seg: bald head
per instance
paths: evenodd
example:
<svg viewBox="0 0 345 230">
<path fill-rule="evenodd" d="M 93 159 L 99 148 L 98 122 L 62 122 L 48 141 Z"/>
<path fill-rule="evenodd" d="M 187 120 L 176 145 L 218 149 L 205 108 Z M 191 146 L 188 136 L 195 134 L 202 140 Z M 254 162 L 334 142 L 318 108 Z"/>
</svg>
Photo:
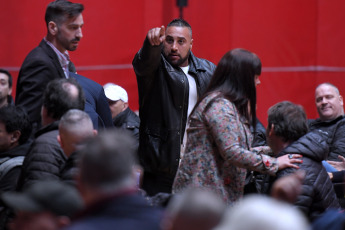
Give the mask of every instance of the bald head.
<svg viewBox="0 0 345 230">
<path fill-rule="evenodd" d="M 328 83 L 323 83 L 316 87 L 315 94 L 315 102 L 319 116 L 321 120 L 326 121 L 332 120 L 342 115 L 344 115 L 343 103 L 343 99 L 339 92 L 338 88 L 332 84 Z"/>
<path fill-rule="evenodd" d="M 59 125 L 59 135 L 58 139 L 64 152 L 68 157 L 72 153 L 77 150 L 78 145 L 85 139 L 92 136 L 96 135 L 97 131 L 93 129 L 93 124 L 88 114 L 83 111 L 75 109 L 72 109 L 62 116 Z"/>
</svg>

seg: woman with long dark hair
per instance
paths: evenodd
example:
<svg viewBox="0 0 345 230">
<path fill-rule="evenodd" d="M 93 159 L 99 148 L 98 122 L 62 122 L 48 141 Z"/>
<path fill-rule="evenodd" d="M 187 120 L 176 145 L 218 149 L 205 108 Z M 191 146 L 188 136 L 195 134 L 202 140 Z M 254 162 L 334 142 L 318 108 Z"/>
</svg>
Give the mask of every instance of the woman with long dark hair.
<svg viewBox="0 0 345 230">
<path fill-rule="evenodd" d="M 265 155 L 271 152 L 268 147 L 261 147 L 251 148 L 252 136 L 249 126 L 255 127 L 256 117 L 256 85 L 260 83 L 259 76 L 261 72 L 261 62 L 257 55 L 243 49 L 235 49 L 226 53 L 219 62 L 206 92 L 199 100 L 189 118 L 189 128 L 187 132 L 187 145 L 176 176 L 173 187 L 173 192 L 176 193 L 190 186 L 195 187 L 202 187 L 211 189 L 222 196 L 229 205 L 242 197 L 247 169 L 273 175 L 279 170 L 288 167 L 299 167 L 292 163 L 299 163 L 298 154 L 291 159 L 286 156 L 279 158 L 275 158 Z"/>
</svg>

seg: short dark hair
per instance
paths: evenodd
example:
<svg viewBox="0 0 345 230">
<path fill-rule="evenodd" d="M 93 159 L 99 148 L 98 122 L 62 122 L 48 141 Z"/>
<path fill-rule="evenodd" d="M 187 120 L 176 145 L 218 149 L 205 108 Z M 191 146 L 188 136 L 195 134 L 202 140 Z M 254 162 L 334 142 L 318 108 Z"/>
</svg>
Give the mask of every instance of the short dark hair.
<svg viewBox="0 0 345 230">
<path fill-rule="evenodd" d="M 278 103 L 269 108 L 268 113 L 268 129 L 270 129 L 273 123 L 275 135 L 282 137 L 284 142 L 291 141 L 295 141 L 307 133 L 308 131 L 307 119 L 306 114 L 302 106 L 293 103 L 289 101 L 285 101 Z"/>
<path fill-rule="evenodd" d="M 187 27 L 189 29 L 190 33 L 191 36 L 192 34 L 192 29 L 190 25 L 187 21 L 186 21 L 182 19 L 178 18 L 177 19 L 173 19 L 167 26 L 167 28 L 172 26 L 179 27 Z"/>
<path fill-rule="evenodd" d="M 79 3 L 73 3 L 69 1 L 65 0 L 56 0 L 48 4 L 45 15 L 45 21 L 47 26 L 50 21 L 54 21 L 55 23 L 59 25 L 64 22 L 65 18 L 66 15 L 68 19 L 69 18 L 72 18 L 82 13 L 84 9 L 83 5 Z"/>
<path fill-rule="evenodd" d="M 80 163 L 80 179 L 81 183 L 89 187 L 96 188 L 104 192 L 110 191 L 114 189 L 119 188 L 128 182 L 132 180 L 132 170 L 137 161 L 136 156 L 135 139 L 129 134 L 131 133 L 118 129 L 112 129 L 100 132 L 97 136 L 87 140 L 80 152 L 81 156 Z"/>
<path fill-rule="evenodd" d="M 83 90 L 80 86 L 75 79 L 69 78 L 71 79 L 56 79 L 49 82 L 44 92 L 43 97 L 43 106 L 46 108 L 48 116 L 56 120 L 60 120 L 63 115 L 70 109 L 75 109 L 84 110 L 85 103 L 85 99 Z M 71 95 L 71 85 L 76 87 L 78 91 L 78 95 Z"/>
<path fill-rule="evenodd" d="M 17 130 L 21 132 L 21 134 L 18 142 L 19 142 L 20 145 L 26 142 L 29 138 L 31 134 L 31 132 L 32 126 L 27 113 L 26 112 L 22 107 L 18 106 L 7 106 L 0 108 L 0 123 L 4 123 L 6 130 L 6 132 L 11 133 Z"/>
<path fill-rule="evenodd" d="M 9 71 L 8 71 L 4 69 L 0 69 L 0 73 L 6 74 L 8 76 L 8 80 L 9 88 L 13 88 L 12 87 L 13 82 L 12 84 L 13 79 L 12 81 L 12 76 Z"/>
</svg>

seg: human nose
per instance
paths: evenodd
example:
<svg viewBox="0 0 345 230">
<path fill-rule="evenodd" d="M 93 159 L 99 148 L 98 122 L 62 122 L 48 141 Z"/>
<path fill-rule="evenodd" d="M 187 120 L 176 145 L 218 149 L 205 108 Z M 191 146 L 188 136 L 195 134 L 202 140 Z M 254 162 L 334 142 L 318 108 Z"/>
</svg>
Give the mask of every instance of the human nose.
<svg viewBox="0 0 345 230">
<path fill-rule="evenodd" d="M 171 48 L 172 48 L 173 51 L 177 51 L 177 43 L 178 42 L 174 41 Z"/>
<path fill-rule="evenodd" d="M 82 32 L 82 28 L 79 28 L 77 31 L 76 37 L 77 36 L 78 38 L 82 38 L 83 36 Z"/>
</svg>

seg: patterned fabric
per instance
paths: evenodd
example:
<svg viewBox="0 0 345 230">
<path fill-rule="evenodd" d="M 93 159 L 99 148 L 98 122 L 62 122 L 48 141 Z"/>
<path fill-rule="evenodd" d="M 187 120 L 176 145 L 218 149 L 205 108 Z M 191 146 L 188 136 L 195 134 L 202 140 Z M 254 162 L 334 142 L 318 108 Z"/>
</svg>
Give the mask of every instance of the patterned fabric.
<svg viewBox="0 0 345 230">
<path fill-rule="evenodd" d="M 247 120 L 240 116 L 234 104 L 222 97 L 218 97 L 218 93 L 213 93 L 208 96 L 199 104 L 189 120 L 190 126 L 187 132 L 188 136 L 186 151 L 178 170 L 173 187 L 173 192 L 176 193 L 184 190 L 187 186 L 210 188 L 223 197 L 224 201 L 231 205 L 243 196 L 243 191 L 247 169 L 253 170 L 274 175 L 278 169 L 277 160 L 267 155 L 271 150 L 267 147 L 258 147 L 251 149 L 252 137 Z"/>
<path fill-rule="evenodd" d="M 62 68 L 65 74 L 66 78 L 69 78 L 69 64 L 70 60 L 69 55 L 67 50 L 63 53 L 62 53 L 50 42 L 44 37 L 44 39 L 48 45 L 52 48 L 57 55 Z"/>
</svg>

